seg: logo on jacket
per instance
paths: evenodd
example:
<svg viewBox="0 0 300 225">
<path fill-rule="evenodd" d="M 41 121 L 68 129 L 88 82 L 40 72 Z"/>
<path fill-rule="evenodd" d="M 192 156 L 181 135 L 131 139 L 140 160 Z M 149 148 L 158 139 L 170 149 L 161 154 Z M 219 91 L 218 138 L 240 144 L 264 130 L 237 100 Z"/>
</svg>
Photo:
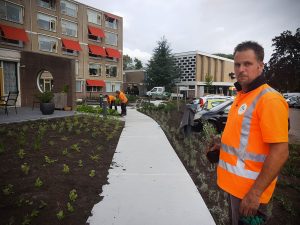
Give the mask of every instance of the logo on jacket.
<svg viewBox="0 0 300 225">
<path fill-rule="evenodd" d="M 247 104 L 246 103 L 242 105 L 241 105 L 239 109 L 238 110 L 238 115 L 242 115 L 246 110 L 247 108 Z"/>
</svg>

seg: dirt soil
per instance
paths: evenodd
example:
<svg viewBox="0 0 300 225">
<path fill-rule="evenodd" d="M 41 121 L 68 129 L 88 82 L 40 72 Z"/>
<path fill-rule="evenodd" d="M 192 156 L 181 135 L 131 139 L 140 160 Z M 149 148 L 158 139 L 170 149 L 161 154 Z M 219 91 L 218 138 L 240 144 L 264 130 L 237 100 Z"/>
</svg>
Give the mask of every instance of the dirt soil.
<svg viewBox="0 0 300 225">
<path fill-rule="evenodd" d="M 108 172 L 124 123 L 114 119 L 104 119 L 92 116 L 76 116 L 66 118 L 19 123 L 4 125 L 0 125 L 0 225 L 22 225 L 33 224 L 40 225 L 57 225 L 61 224 L 72 225 L 83 225 L 91 213 L 92 207 L 101 200 L 99 195 L 102 191 L 102 186 L 107 183 Z"/>
</svg>

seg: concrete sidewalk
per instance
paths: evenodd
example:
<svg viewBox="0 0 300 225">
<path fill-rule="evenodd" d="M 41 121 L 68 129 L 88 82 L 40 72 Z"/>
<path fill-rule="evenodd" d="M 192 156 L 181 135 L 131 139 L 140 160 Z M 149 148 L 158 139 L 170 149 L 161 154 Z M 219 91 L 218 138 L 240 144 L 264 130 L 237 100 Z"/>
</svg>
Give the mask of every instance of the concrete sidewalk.
<svg viewBox="0 0 300 225">
<path fill-rule="evenodd" d="M 159 126 L 155 121 L 133 109 L 128 109 L 128 114 L 125 118 L 126 122 L 125 127 L 122 133 L 115 153 L 113 159 L 112 167 L 109 171 L 108 180 L 109 184 L 105 185 L 102 192 L 103 200 L 94 206 L 92 212 L 92 216 L 88 218 L 87 222 L 91 225 L 197 225 L 210 225 L 215 223 L 195 185 Z"/>
</svg>

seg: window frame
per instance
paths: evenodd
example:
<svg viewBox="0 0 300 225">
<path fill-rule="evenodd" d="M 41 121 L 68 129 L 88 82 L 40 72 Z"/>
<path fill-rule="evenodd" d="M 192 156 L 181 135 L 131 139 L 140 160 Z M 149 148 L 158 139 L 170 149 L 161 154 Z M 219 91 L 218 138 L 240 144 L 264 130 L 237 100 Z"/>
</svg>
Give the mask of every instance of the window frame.
<svg viewBox="0 0 300 225">
<path fill-rule="evenodd" d="M 75 18 L 77 18 L 78 14 L 78 4 L 75 3 L 67 0 L 61 0 L 60 2 L 61 14 L 69 16 Z M 76 10 L 75 8 L 75 15 L 70 14 L 66 13 L 68 12 L 67 9 L 69 9 L 74 10 L 72 9 L 67 7 L 67 4 L 75 6 Z M 65 13 L 62 8 L 62 3 L 65 3 L 66 11 L 65 9 Z"/>
<path fill-rule="evenodd" d="M 54 10 L 56 10 L 56 4 L 54 0 L 48 0 L 51 2 L 49 7 L 48 7 L 45 5 L 41 4 L 41 2 L 45 2 L 45 0 L 36 0 L 36 4 L 40 7 L 47 9 Z"/>
<path fill-rule="evenodd" d="M 74 21 L 72 21 L 65 19 L 61 19 L 61 30 L 62 34 L 66 36 L 75 37 L 77 38 L 78 36 L 78 23 Z M 75 24 L 76 26 L 76 36 L 71 35 L 67 33 L 64 33 L 63 31 L 64 27 L 63 29 L 63 24 L 64 22 L 72 24 Z M 67 28 L 66 29 L 67 31 Z"/>
<path fill-rule="evenodd" d="M 115 65 L 106 64 L 105 67 L 105 73 L 106 77 L 118 77 L 118 67 L 119 66 Z M 115 76 L 111 75 L 111 70 L 112 68 L 116 68 L 116 75 Z M 109 70 L 109 73 L 106 72 Z"/>
<path fill-rule="evenodd" d="M 38 37 L 38 45 L 39 51 L 54 53 L 57 53 L 58 47 L 57 48 L 58 44 L 58 40 L 57 38 L 45 35 L 39 34 Z M 55 40 L 55 44 L 56 45 L 52 46 L 52 48 L 53 50 L 55 46 L 55 51 L 51 51 L 50 49 L 50 51 L 43 49 L 41 49 L 41 43 L 40 38 L 44 38 L 48 39 L 46 38 L 50 39 Z"/>
<path fill-rule="evenodd" d="M 91 9 L 87 9 L 87 21 L 90 23 L 97 24 L 97 25 L 101 25 L 102 23 L 102 14 L 101 12 L 97 12 L 97 11 Z M 97 22 L 90 20 L 89 13 L 94 13 L 96 14 Z M 99 19 L 99 23 L 98 24 L 98 19 Z"/>
<path fill-rule="evenodd" d="M 118 46 L 118 34 L 116 33 L 105 31 L 105 44 L 114 46 Z M 116 36 L 116 43 L 114 43 L 108 42 L 109 38 L 109 35 L 112 34 Z"/>
<path fill-rule="evenodd" d="M 102 75 L 102 65 L 98 63 L 91 63 L 93 62 L 89 63 L 89 76 L 96 77 L 98 77 Z M 95 74 L 91 74 L 90 69 L 91 69 L 90 66 L 93 65 L 94 65 L 98 67 L 97 69 L 96 67 L 97 73 Z M 91 68 L 94 69 L 96 68 Z"/>
<path fill-rule="evenodd" d="M 82 93 L 84 89 L 84 80 L 76 80 L 75 83 L 75 92 L 78 93 Z M 77 82 L 80 82 L 80 91 L 78 91 L 77 86 Z"/>
<path fill-rule="evenodd" d="M 103 87 L 97 86 L 88 86 L 87 84 L 86 89 L 86 91 L 89 92 L 102 92 L 103 91 Z M 89 87 L 91 90 L 88 90 Z"/>
<path fill-rule="evenodd" d="M 5 17 L 4 19 L 4 17 L 0 17 L 0 19 L 17 23 L 22 24 L 24 23 L 24 6 L 22 5 L 7 1 L 3 0 L 5 13 L 4 11 Z M 8 18 L 7 5 L 7 4 L 10 5 L 17 7 L 19 7 L 20 11 L 19 9 L 19 21 L 13 20 Z"/>
<path fill-rule="evenodd" d="M 52 32 L 56 32 L 57 28 L 57 17 L 52 15 L 50 15 L 40 12 L 38 12 L 37 15 L 37 25 L 39 29 L 48 31 Z M 45 20 L 43 20 L 49 23 L 49 29 L 45 29 L 45 28 L 39 26 L 39 22 L 38 21 L 42 19 L 39 19 L 39 15 L 42 16 L 44 16 L 50 18 L 49 21 Z M 54 21 L 54 29 L 51 28 L 53 23 Z M 50 20 L 52 19 L 54 18 L 54 20 Z"/>
<path fill-rule="evenodd" d="M 116 30 L 118 29 L 118 19 L 111 17 L 110 17 L 106 15 L 104 17 L 105 23 L 105 27 L 108 28 Z M 109 19 L 113 20 L 116 22 L 111 22 L 107 20 Z"/>
</svg>

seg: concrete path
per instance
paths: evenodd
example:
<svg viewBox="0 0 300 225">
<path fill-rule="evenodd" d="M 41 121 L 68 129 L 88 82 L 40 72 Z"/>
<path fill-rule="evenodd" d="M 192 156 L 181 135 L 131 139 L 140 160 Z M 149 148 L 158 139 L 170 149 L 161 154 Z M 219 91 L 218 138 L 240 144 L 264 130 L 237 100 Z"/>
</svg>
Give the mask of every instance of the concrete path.
<svg viewBox="0 0 300 225">
<path fill-rule="evenodd" d="M 162 130 L 155 121 L 133 109 L 128 109 L 128 114 L 125 118 L 126 122 L 125 127 L 122 133 L 115 153 L 113 159 L 112 167 L 109 171 L 108 180 L 109 184 L 103 187 L 103 200 L 94 206 L 92 212 L 92 216 L 88 218 L 89 225 L 211 225 L 215 223 L 195 185 L 171 146 Z"/>
</svg>

